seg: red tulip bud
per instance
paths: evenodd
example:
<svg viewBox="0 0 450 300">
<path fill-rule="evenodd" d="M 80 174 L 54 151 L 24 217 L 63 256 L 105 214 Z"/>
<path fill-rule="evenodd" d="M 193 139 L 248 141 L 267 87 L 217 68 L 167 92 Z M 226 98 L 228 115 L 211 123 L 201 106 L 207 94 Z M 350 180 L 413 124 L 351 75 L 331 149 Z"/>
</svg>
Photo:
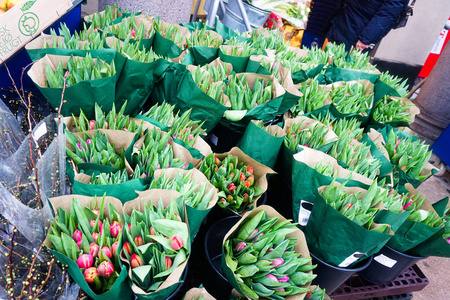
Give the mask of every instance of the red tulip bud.
<svg viewBox="0 0 450 300">
<path fill-rule="evenodd" d="M 131 232 L 131 224 L 128 224 L 129 231 Z"/>
<path fill-rule="evenodd" d="M 275 258 L 277 259 L 274 259 L 270 265 L 275 266 L 273 267 L 277 267 L 283 264 L 284 263 L 284 259 L 280 258 Z"/>
<path fill-rule="evenodd" d="M 220 158 L 219 160 L 216 156 L 214 159 L 215 164 L 218 166 L 220 166 L 221 163 Z"/>
<path fill-rule="evenodd" d="M 245 181 L 246 178 L 244 173 L 241 172 L 240 175 L 239 181 L 242 181 L 240 182 Z"/>
<path fill-rule="evenodd" d="M 142 237 L 140 236 L 136 236 L 134 240 L 135 245 L 138 246 L 144 245 L 144 242 Z"/>
<path fill-rule="evenodd" d="M 248 177 L 247 180 L 249 182 L 250 186 L 253 186 L 254 182 L 254 175 L 252 175 Z"/>
<path fill-rule="evenodd" d="M 113 257 L 112 256 L 112 252 L 110 248 L 106 246 L 105 246 L 100 249 L 103 251 L 104 255 L 108 257 L 109 258 Z"/>
<path fill-rule="evenodd" d="M 89 224 L 91 225 L 89 226 L 95 227 L 96 223 L 97 220 L 90 220 Z M 103 226 L 102 222 L 99 220 L 98 219 L 99 225 L 99 231 L 102 232 Z"/>
<path fill-rule="evenodd" d="M 276 291 L 285 292 L 285 289 L 281 288 L 277 288 L 275 289 Z"/>
<path fill-rule="evenodd" d="M 231 183 L 227 186 L 227 190 L 228 189 L 230 193 L 232 193 L 236 190 L 236 186 L 232 183 Z"/>
<path fill-rule="evenodd" d="M 99 276 L 106 277 L 107 277 L 111 276 L 114 272 L 114 267 L 112 263 L 108 261 L 104 261 L 98 265 L 98 272 Z"/>
<path fill-rule="evenodd" d="M 181 222 L 183 222 L 181 218 L 178 214 L 174 213 L 174 216 Z"/>
<path fill-rule="evenodd" d="M 407 165 L 405 165 L 400 168 L 403 172 L 407 167 Z"/>
<path fill-rule="evenodd" d="M 77 241 L 77 243 L 82 241 L 82 233 L 81 231 L 77 229 L 78 230 L 75 230 L 72 236 L 73 239 L 76 243 Z"/>
<path fill-rule="evenodd" d="M 84 270 L 84 277 L 87 283 L 88 282 L 89 284 L 93 284 L 96 277 L 97 279 L 99 276 L 98 270 L 94 267 L 91 267 Z"/>
<path fill-rule="evenodd" d="M 113 243 L 111 247 L 111 248 L 113 255 L 116 255 L 118 246 L 118 241 L 117 241 Z"/>
<path fill-rule="evenodd" d="M 289 277 L 288 276 L 284 276 L 280 278 L 279 277 L 278 282 L 288 282 L 289 281 Z"/>
<path fill-rule="evenodd" d="M 183 241 L 181 237 L 177 236 L 173 236 L 171 240 L 171 244 L 172 248 L 176 251 L 180 250 L 183 246 Z"/>
<path fill-rule="evenodd" d="M 144 265 L 144 263 L 141 257 L 135 254 L 133 254 L 131 258 L 131 268 L 134 268 Z"/>
<path fill-rule="evenodd" d="M 89 123 L 89 128 L 90 130 L 94 130 L 95 129 L 95 125 L 96 121 L 95 120 L 91 120 Z"/>
<path fill-rule="evenodd" d="M 86 269 L 91 267 L 93 263 L 93 256 L 89 254 L 82 254 L 77 260 L 77 264 L 79 268 Z"/>
<path fill-rule="evenodd" d="M 247 245 L 245 242 L 242 241 L 238 243 L 235 248 L 236 251 L 239 252 L 244 249 Z"/>
<path fill-rule="evenodd" d="M 89 245 L 90 253 L 93 256 L 91 257 L 96 257 L 98 255 L 99 249 L 99 245 L 96 244 L 96 243 L 92 243 Z"/>
<path fill-rule="evenodd" d="M 99 213 L 99 210 L 92 210 L 93 213 L 97 215 L 99 215 L 100 211 Z"/>
<path fill-rule="evenodd" d="M 119 235 L 122 229 L 122 225 L 117 221 L 115 221 L 110 225 L 110 229 L 111 235 L 114 239 L 115 238 Z"/>
<path fill-rule="evenodd" d="M 155 231 L 153 226 L 151 226 L 149 231 L 150 233 L 150 235 L 156 235 L 156 231 Z"/>
<path fill-rule="evenodd" d="M 270 273 L 268 274 L 267 274 L 264 276 L 274 281 L 279 282 L 276 276 Z"/>
<path fill-rule="evenodd" d="M 92 235 L 92 236 L 95 242 L 96 241 L 97 241 L 99 234 L 97 232 L 93 232 Z"/>
<path fill-rule="evenodd" d="M 131 255 L 131 246 L 129 242 L 125 242 L 123 245 L 123 249 L 129 254 L 127 255 Z"/>
<path fill-rule="evenodd" d="M 244 181 L 244 186 L 247 186 L 245 187 L 250 188 L 251 185 L 249 181 Z"/>
<path fill-rule="evenodd" d="M 253 168 L 252 166 L 247 166 L 247 171 L 248 173 L 253 174 L 254 169 Z"/>
<path fill-rule="evenodd" d="M 76 243 L 79 249 L 81 249 L 81 247 L 82 241 L 80 241 Z"/>
<path fill-rule="evenodd" d="M 257 241 L 260 237 L 264 235 L 264 232 L 262 232 L 258 234 L 253 240 L 253 241 Z"/>
<path fill-rule="evenodd" d="M 254 237 L 258 234 L 259 230 L 257 229 L 256 229 L 248 235 L 247 239 L 250 239 Z"/>
<path fill-rule="evenodd" d="M 234 199 L 232 195 L 228 195 L 227 198 L 228 202 L 232 202 Z"/>
<path fill-rule="evenodd" d="M 170 257 L 166 257 L 165 260 L 165 270 L 167 270 L 171 267 L 173 263 L 171 258 Z"/>
<path fill-rule="evenodd" d="M 249 200 L 249 196 L 246 192 L 243 196 L 243 202 L 248 202 Z"/>
</svg>

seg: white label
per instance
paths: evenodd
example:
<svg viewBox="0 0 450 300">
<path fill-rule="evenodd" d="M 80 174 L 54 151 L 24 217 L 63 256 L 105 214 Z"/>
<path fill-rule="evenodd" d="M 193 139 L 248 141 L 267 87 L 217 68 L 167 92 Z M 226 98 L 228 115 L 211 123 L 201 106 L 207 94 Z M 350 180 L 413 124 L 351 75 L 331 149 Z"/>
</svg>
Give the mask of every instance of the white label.
<svg viewBox="0 0 450 300">
<path fill-rule="evenodd" d="M 37 142 L 41 137 L 47 133 L 47 130 L 46 123 L 42 123 L 33 133 L 35 141 Z"/>
<path fill-rule="evenodd" d="M 374 257 L 374 260 L 383 265 L 389 268 L 391 268 L 395 265 L 397 261 L 386 256 L 382 254 L 379 255 Z"/>
<path fill-rule="evenodd" d="M 301 200 L 300 205 L 299 213 L 298 217 L 298 221 L 299 225 L 304 226 L 306 226 L 309 220 L 313 206 L 314 204 L 310 202 L 303 200 Z"/>
<path fill-rule="evenodd" d="M 345 260 L 338 266 L 343 268 L 347 267 L 359 259 L 363 256 L 365 255 L 365 253 L 355 252 L 354 253 L 345 259 Z"/>
<path fill-rule="evenodd" d="M 440 34 L 433 47 L 431 51 L 432 54 L 438 54 L 438 56 L 441 52 L 449 30 L 443 29 Z"/>
<path fill-rule="evenodd" d="M 213 134 L 211 134 L 210 139 L 213 144 L 213 145 L 217 146 L 218 141 L 218 137 Z"/>
</svg>

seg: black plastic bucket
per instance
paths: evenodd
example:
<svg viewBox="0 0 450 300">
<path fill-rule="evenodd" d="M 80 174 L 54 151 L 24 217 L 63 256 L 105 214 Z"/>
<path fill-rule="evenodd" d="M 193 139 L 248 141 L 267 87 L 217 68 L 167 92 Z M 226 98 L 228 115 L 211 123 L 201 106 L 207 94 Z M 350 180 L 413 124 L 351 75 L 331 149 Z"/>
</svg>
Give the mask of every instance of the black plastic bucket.
<svg viewBox="0 0 450 300">
<path fill-rule="evenodd" d="M 182 275 L 182 282 L 178 284 L 178 285 L 175 291 L 170 294 L 166 299 L 166 300 L 175 299 L 181 298 L 181 295 L 178 295 L 183 286 L 186 281 L 187 276 L 188 272 L 188 265 L 186 265 L 186 267 Z"/>
<path fill-rule="evenodd" d="M 225 126 L 220 123 L 218 123 L 209 136 L 209 140 L 208 142 L 212 149 L 216 153 L 222 153 L 230 151 L 234 147 L 236 146 L 239 141 L 242 137 L 244 133 L 243 131 L 236 131 L 232 130 Z"/>
<path fill-rule="evenodd" d="M 282 176 L 277 174 L 277 175 L 272 176 L 269 180 L 267 194 L 267 205 L 271 206 L 284 217 L 288 219 L 293 219 L 292 196 L 292 187 L 283 180 Z"/>
<path fill-rule="evenodd" d="M 228 299 L 232 289 L 232 287 L 228 282 L 221 269 L 222 245 L 223 239 L 226 234 L 241 218 L 233 215 L 232 217 L 225 218 L 220 220 L 211 226 L 207 232 L 204 241 L 205 257 L 207 261 L 204 265 L 205 267 L 203 281 L 205 288 L 217 299 Z"/>
<path fill-rule="evenodd" d="M 426 257 L 419 257 L 405 254 L 398 251 L 388 246 L 384 246 L 379 253 L 375 254 L 372 263 L 364 270 L 359 273 L 360 277 L 364 278 L 366 280 L 376 284 L 386 284 L 391 282 L 407 269 L 413 265 L 420 260 Z"/>
<path fill-rule="evenodd" d="M 372 261 L 373 257 L 372 256 L 358 263 L 352 267 L 343 268 L 334 266 L 325 262 L 311 253 L 310 254 L 312 258 L 312 263 L 318 265 L 313 271 L 314 274 L 317 274 L 317 277 L 313 280 L 312 284 L 317 285 L 321 288 L 326 290 L 326 292 L 329 296 L 333 292 L 342 284 L 354 274 L 363 270 L 369 266 Z"/>
</svg>

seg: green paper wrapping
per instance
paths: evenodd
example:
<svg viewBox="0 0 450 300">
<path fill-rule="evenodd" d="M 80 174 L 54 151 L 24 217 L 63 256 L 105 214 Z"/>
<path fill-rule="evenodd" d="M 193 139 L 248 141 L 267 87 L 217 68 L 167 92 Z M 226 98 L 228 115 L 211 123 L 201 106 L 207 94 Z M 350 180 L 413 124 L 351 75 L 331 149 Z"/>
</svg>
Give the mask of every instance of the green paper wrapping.
<svg viewBox="0 0 450 300">
<path fill-rule="evenodd" d="M 245 153 L 257 161 L 273 169 L 275 164 L 286 133 L 277 125 L 273 125 L 269 127 L 270 134 L 255 124 L 263 122 L 259 121 L 251 121 L 245 130 L 244 134 L 240 141 L 238 142 L 237 147 L 241 149 Z"/>
<path fill-rule="evenodd" d="M 408 255 L 409 254 L 416 256 L 426 257 L 429 256 L 450 257 L 450 245 L 443 237 L 445 230 L 441 229 L 435 234 L 430 238 L 421 244 L 414 248 L 408 251 Z M 443 216 L 446 208 L 450 207 L 449 197 L 445 197 L 445 198 L 433 204 L 433 207 L 439 216 Z"/>
<path fill-rule="evenodd" d="M 115 87 L 117 79 L 117 73 L 112 76 L 95 80 L 89 80 L 80 82 L 73 86 L 66 88 L 64 92 L 64 98 L 67 102 L 62 105 L 61 112 L 63 116 L 79 115 L 82 108 L 87 118 L 94 119 L 95 103 L 97 103 L 101 106 L 103 111 L 107 112 L 111 110 L 115 97 Z M 66 56 L 47 55 L 35 62 L 28 72 L 28 74 L 38 88 L 46 98 L 52 107 L 56 109 L 60 107 L 63 88 L 50 88 L 46 87 L 46 73 L 45 68 L 47 64 L 55 71 L 61 60 L 65 68 L 70 57 Z"/>
<path fill-rule="evenodd" d="M 222 242 L 222 250 L 221 267 L 228 281 L 236 290 L 239 294 L 244 295 L 238 283 L 235 278 L 235 274 L 233 272 L 227 264 L 225 258 L 225 251 L 223 245 L 232 234 L 237 230 L 239 226 L 245 219 L 253 217 L 259 212 L 263 210 L 266 211 L 268 218 L 278 218 L 278 220 L 275 224 L 285 221 L 286 219 L 270 206 L 264 205 L 254 209 L 254 210 L 243 215 L 241 219 L 231 228 L 225 236 Z M 296 230 L 296 231 L 286 235 L 287 238 L 296 238 L 297 242 L 294 247 L 294 251 L 302 254 L 302 257 L 310 257 L 308 246 L 306 242 L 305 234 L 300 230 Z M 303 300 L 307 293 L 300 293 L 302 294 L 291 295 L 286 299 L 295 300 Z M 300 288 L 309 288 L 312 282 L 308 282 L 307 284 Z M 312 274 L 314 272 L 311 270 L 306 273 Z M 310 261 L 308 264 L 312 264 Z"/>
<path fill-rule="evenodd" d="M 214 60 L 219 56 L 219 50 L 218 48 L 214 48 L 202 46 L 192 46 L 194 47 L 189 47 L 187 51 L 187 54 L 183 56 L 183 58 L 182 63 L 186 65 L 191 65 L 202 66 L 206 64 L 208 64 Z"/>
<path fill-rule="evenodd" d="M 149 123 L 159 128 L 163 131 L 167 132 L 170 130 L 170 126 L 167 126 L 153 119 L 140 114 L 135 117 L 136 119 L 140 119 Z"/>
<path fill-rule="evenodd" d="M 396 90 L 390 86 L 383 82 L 379 80 L 377 80 L 374 85 L 374 103 L 373 108 L 378 103 L 380 99 L 381 99 L 385 96 L 389 96 L 400 97 L 400 96 Z"/>
<path fill-rule="evenodd" d="M 165 56 L 169 58 L 174 58 L 180 56 L 185 46 L 180 47 L 180 45 L 176 45 L 173 41 L 162 36 L 161 33 L 156 30 L 155 33 L 152 48 L 157 54 Z M 178 25 L 172 24 L 172 25 L 177 27 L 179 32 L 184 36 L 182 44 L 185 45 L 187 39 L 190 35 L 190 31 L 186 28 Z M 163 30 L 167 28 L 170 24 L 166 22 L 161 21 L 159 26 Z"/>
<path fill-rule="evenodd" d="M 292 169 L 292 175 L 289 182 L 292 182 L 292 186 L 297 186 L 298 190 L 302 190 L 302 196 L 306 198 L 313 197 L 320 186 L 330 185 L 334 180 L 342 184 L 346 182 L 346 186 L 351 187 L 358 187 L 367 190 L 373 181 L 367 177 L 341 167 L 336 159 L 325 153 L 311 148 L 302 147 L 299 152 L 291 157 Z M 320 163 L 323 165 L 329 164 L 332 166 L 337 178 L 322 175 L 312 167 Z"/>
<path fill-rule="evenodd" d="M 375 104 L 370 115 L 368 125 L 373 128 L 378 129 L 378 128 L 382 128 L 388 125 L 392 127 L 409 127 L 410 123 L 409 123 L 405 121 L 395 121 L 391 122 L 381 123 L 375 120 L 373 116 L 375 109 L 376 105 Z M 412 103 L 409 99 L 391 96 L 389 101 L 399 101 L 401 102 L 405 105 L 413 105 L 406 110 L 404 111 L 410 113 L 411 124 L 415 121 L 415 116 L 419 114 L 420 113 L 420 109 Z"/>
<path fill-rule="evenodd" d="M 339 81 L 351 81 L 364 79 L 368 80 L 372 83 L 376 82 L 379 76 L 379 73 L 371 73 L 363 72 L 356 70 L 343 69 L 339 68 L 333 63 L 333 64 L 327 67 L 324 75 L 328 83 L 333 83 Z"/>
<path fill-rule="evenodd" d="M 153 91 L 151 98 L 161 103 L 165 101 L 176 106 L 176 110 L 180 110 L 180 114 L 192 108 L 192 110 L 190 117 L 193 120 L 205 121 L 202 127 L 209 132 L 215 127 L 222 117 L 228 107 L 219 103 L 209 96 L 204 93 L 195 83 L 190 73 L 184 65 L 172 63 L 163 75 L 163 79 L 155 86 L 156 90 Z"/>
<path fill-rule="evenodd" d="M 436 234 L 442 232 L 443 227 L 432 227 L 427 225 L 423 223 L 415 222 L 410 220 L 406 220 L 400 227 L 392 238 L 388 243 L 388 246 L 398 251 L 403 253 L 407 252 L 417 246 L 426 241 Z M 421 194 L 421 198 L 425 198 L 424 204 L 420 208 L 433 213 L 436 213 L 433 207 L 425 196 L 413 188 L 412 185 L 407 184 L 405 187 L 412 197 L 418 194 Z"/>
<path fill-rule="evenodd" d="M 118 184 L 104 185 L 100 185 L 88 184 L 91 180 L 91 176 L 83 174 L 77 174 L 74 178 L 72 190 L 73 193 L 88 196 L 101 196 L 105 195 L 114 197 L 118 199 L 123 203 L 125 203 L 137 197 L 136 191 L 144 191 L 148 189 L 149 183 L 148 185 L 149 178 L 141 178 L 129 180 Z"/>
<path fill-rule="evenodd" d="M 120 260 L 128 267 L 128 283 L 137 299 L 152 300 L 166 299 L 168 297 L 174 292 L 180 283 L 181 277 L 187 265 L 189 257 L 189 253 L 185 262 L 179 265 L 166 279 L 159 287 L 156 291 L 147 293 L 132 282 L 131 278 L 132 274 L 129 262 L 121 250 Z M 181 197 L 180 193 L 170 190 L 153 189 L 139 194 L 139 196 L 133 200 L 126 203 L 123 208 L 123 213 L 130 215 L 134 209 L 143 213 L 144 207 L 150 202 L 157 207 L 161 199 L 163 205 L 167 206 L 170 202 L 171 199 Z M 185 217 L 185 221 L 188 225 L 188 231 L 189 229 L 189 222 L 187 214 L 185 209 L 184 213 Z M 191 244 L 191 239 L 188 244 Z"/>
<path fill-rule="evenodd" d="M 392 183 L 392 173 L 393 171 L 392 166 L 390 162 L 388 154 L 384 147 L 382 148 L 383 152 L 379 149 L 378 149 L 376 144 L 374 143 L 370 137 L 370 135 L 366 134 L 360 140 L 361 143 L 365 143 L 366 145 L 370 146 L 370 152 L 372 156 L 373 157 L 379 160 L 382 164 L 379 171 L 380 172 L 378 176 L 380 178 L 387 177 L 387 183 Z M 382 147 L 382 145 L 379 146 Z"/>
<path fill-rule="evenodd" d="M 91 298 L 95 300 L 108 300 L 113 298 L 122 299 L 132 299 L 132 293 L 127 283 L 127 272 L 125 268 L 123 268 L 111 289 L 103 294 L 95 294 L 89 286 L 76 262 L 70 259 L 66 256 L 54 250 L 49 249 L 53 255 L 59 260 L 62 265 L 67 265 L 69 274 L 85 293 Z M 76 195 L 67 195 L 49 199 L 54 212 L 61 208 L 68 212 L 70 211 L 71 201 L 74 197 L 79 199 L 82 207 L 89 206 L 91 201 L 93 200 L 92 197 L 88 197 Z M 108 203 L 112 203 L 119 213 L 123 211 L 120 203 L 117 199 L 106 197 L 105 200 L 105 208 L 107 211 Z M 52 244 L 48 238 L 43 242 L 47 247 L 51 248 Z M 101 196 L 96 198 L 98 205 L 102 199 Z M 121 245 L 119 249 L 120 252 Z"/>
<path fill-rule="evenodd" d="M 206 25 L 206 29 L 208 30 L 212 30 L 214 29 L 210 27 L 204 23 L 199 21 L 197 22 L 183 23 L 179 24 L 184 27 L 189 29 L 190 32 L 197 30 L 201 30 Z"/>
<path fill-rule="evenodd" d="M 168 66 L 169 62 L 163 59 L 159 59 L 151 63 L 144 63 L 127 59 L 119 78 L 116 87 L 116 107 L 122 107 L 125 101 L 127 101 L 127 106 L 124 113 L 131 116 L 134 116 L 138 114 L 152 92 L 155 81 L 156 81 L 155 70 L 164 69 Z"/>
<path fill-rule="evenodd" d="M 166 169 L 162 169 L 155 171 L 154 176 L 154 180 L 155 180 L 164 175 L 168 177 L 172 180 L 180 173 L 185 177 L 189 172 L 191 175 L 191 182 L 196 182 L 200 184 L 197 188 L 196 191 L 200 190 L 201 185 L 206 184 L 207 188 L 206 193 L 212 189 L 214 190 L 211 200 L 206 210 L 202 210 L 186 205 L 186 212 L 188 217 L 188 221 L 190 232 L 190 240 L 193 241 L 195 237 L 199 230 L 204 218 L 205 218 L 210 211 L 217 203 L 218 197 L 216 189 L 200 171 L 196 169 L 188 170 L 179 169 L 175 168 L 170 168 Z M 145 196 L 147 192 L 140 193 L 140 196 Z"/>
<path fill-rule="evenodd" d="M 392 230 L 387 234 L 368 230 L 360 226 L 341 214 L 329 205 L 318 193 L 324 186 L 315 191 L 315 195 L 309 197 L 305 197 L 302 190 L 299 186 L 293 185 L 293 201 L 294 221 L 299 223 L 305 234 L 311 252 L 328 263 L 337 266 L 345 268 L 365 259 L 378 252 L 389 241 L 393 234 Z M 303 219 L 303 207 L 300 212 L 300 206 L 302 201 L 311 202 L 313 205 L 309 218 Z M 346 187 L 345 189 L 350 193 L 354 193 L 361 192 L 363 196 L 367 190 L 355 187 Z M 384 209 L 382 203 L 378 203 L 378 208 Z M 380 226 L 375 223 L 371 226 Z"/>
<path fill-rule="evenodd" d="M 224 62 L 232 64 L 234 72 L 239 73 L 246 72 L 248 63 L 250 59 L 250 55 L 242 57 L 227 55 L 227 54 L 223 52 L 228 50 L 226 49 L 232 49 L 236 48 L 241 50 L 240 53 L 242 50 L 242 46 L 225 45 L 221 45 L 223 46 L 219 47 L 218 57 Z"/>
<path fill-rule="evenodd" d="M 321 64 L 319 64 L 319 65 L 311 69 L 307 70 L 303 70 L 296 72 L 292 74 L 292 77 L 294 84 L 299 84 L 303 82 L 309 80 L 307 79 L 313 78 L 320 74 L 320 73 L 323 69 L 325 65 Z"/>
</svg>

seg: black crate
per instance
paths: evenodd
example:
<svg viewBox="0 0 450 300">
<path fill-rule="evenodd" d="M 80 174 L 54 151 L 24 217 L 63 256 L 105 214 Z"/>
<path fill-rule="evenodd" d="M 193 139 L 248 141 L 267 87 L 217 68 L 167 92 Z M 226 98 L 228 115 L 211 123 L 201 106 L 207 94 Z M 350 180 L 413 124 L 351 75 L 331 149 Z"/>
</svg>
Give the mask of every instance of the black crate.
<svg viewBox="0 0 450 300">
<path fill-rule="evenodd" d="M 422 290 L 429 282 L 426 277 L 416 264 L 405 271 L 389 284 L 381 285 L 376 285 L 365 280 L 359 277 L 357 273 L 353 276 L 330 295 L 331 298 L 335 300 L 352 300 L 373 299 L 377 299 L 381 297 L 381 299 L 412 299 L 405 296 L 401 296 L 404 298 L 391 298 L 395 295 L 408 295 L 410 293 Z M 382 298 L 384 297 L 392 297 L 390 298 Z"/>
</svg>

